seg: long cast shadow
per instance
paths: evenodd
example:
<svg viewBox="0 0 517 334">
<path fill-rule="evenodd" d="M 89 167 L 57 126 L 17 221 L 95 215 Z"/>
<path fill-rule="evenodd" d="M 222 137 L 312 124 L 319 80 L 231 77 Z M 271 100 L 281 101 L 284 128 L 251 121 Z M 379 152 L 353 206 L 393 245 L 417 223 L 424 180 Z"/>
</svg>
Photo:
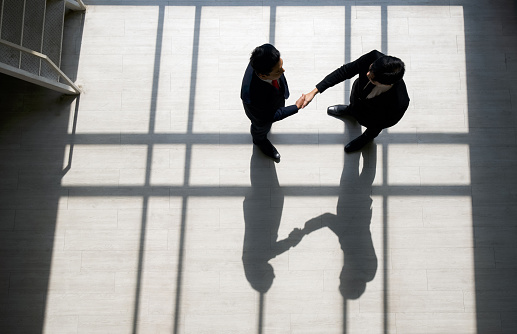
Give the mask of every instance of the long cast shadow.
<svg viewBox="0 0 517 334">
<path fill-rule="evenodd" d="M 369 154 L 366 149 L 361 153 L 346 154 L 340 181 L 340 188 L 336 214 L 326 213 L 307 221 L 302 231 L 304 236 L 325 227 L 329 228 L 337 236 L 344 255 L 344 261 L 340 276 L 339 290 L 343 298 L 343 334 L 347 333 L 347 300 L 359 298 L 364 293 L 367 283 L 373 280 L 377 272 L 378 262 L 371 236 L 370 227 L 372 212 L 372 200 L 371 196 L 372 186 L 376 171 L 376 154 Z M 360 126 L 352 120 L 346 120 L 346 132 L 352 139 L 360 133 Z M 372 143 L 368 147 L 376 153 L 376 145 Z M 364 163 L 360 171 L 360 159 L 362 155 Z"/>
<path fill-rule="evenodd" d="M 49 302 L 49 287 L 51 283 L 51 269 L 63 252 L 63 247 L 59 246 L 56 223 L 68 195 L 68 190 L 62 186 L 62 179 L 70 169 L 71 159 L 67 159 L 62 152 L 67 152 L 70 157 L 73 153 L 73 144 L 74 132 L 79 106 L 79 97 L 62 94 L 0 73 L 0 172 L 2 176 L 0 184 L 0 279 L 2 288 L 0 294 L 0 333 L 42 333 L 45 329 L 46 314 Z M 85 13 L 81 12 L 68 12 L 65 19 L 66 27 L 63 38 L 63 56 L 61 68 L 72 80 L 76 79 L 80 54 L 76 49 L 76 44 L 81 44 Z M 72 134 L 68 130 L 72 116 L 74 119 Z M 76 255 L 73 261 L 81 261 Z"/>
<path fill-rule="evenodd" d="M 495 245 L 499 247 L 494 248 L 498 258 L 503 258 L 515 259 L 511 240 L 507 240 L 506 237 L 501 240 L 498 234 L 495 234 L 500 226 L 493 225 L 490 217 L 484 217 L 487 213 L 485 211 L 486 207 L 494 204 L 493 201 L 481 207 L 473 206 L 473 222 L 476 235 L 475 259 L 476 277 L 476 287 L 490 287 L 490 289 L 484 288 L 485 293 L 476 294 L 476 306 L 478 326 L 478 332 L 483 332 L 487 321 L 484 318 L 487 311 L 494 312 L 500 317 L 495 321 L 509 321 L 511 324 L 511 318 L 515 313 L 516 298 L 506 299 L 508 295 L 515 296 L 515 289 L 511 288 L 509 290 L 501 292 L 500 288 L 499 279 L 505 273 L 498 273 L 494 275 L 486 275 L 484 268 L 483 255 L 482 251 Z M 30 318 L 34 326 L 42 328 L 42 322 L 40 322 L 42 315 L 39 305 L 45 304 L 46 293 L 46 288 L 44 288 L 48 282 L 48 275 L 44 272 L 50 269 L 50 256 L 45 252 L 52 251 L 52 243 L 53 237 L 49 237 L 45 242 L 48 246 L 41 247 L 33 245 L 31 249 L 18 251 L 18 247 L 11 248 L 8 243 L 3 244 L 5 251 L 2 255 L 2 260 L 5 260 L 4 270 L 8 271 L 10 275 L 16 275 L 21 271 L 42 271 L 43 275 L 38 275 L 38 282 L 32 286 L 33 291 L 36 291 L 42 294 L 36 297 L 34 294 L 11 294 L 5 310 L 2 316 L 7 315 L 7 312 L 14 311 L 14 316 L 7 320 L 10 324 L 15 324 L 17 320 Z M 31 150 L 31 154 L 36 154 L 32 157 L 31 164 L 36 167 L 44 165 L 46 168 L 50 164 L 53 172 L 60 173 L 63 160 L 61 145 L 71 143 L 70 134 L 62 133 L 63 137 L 58 145 L 58 149 L 52 150 L 51 155 L 48 154 L 49 150 L 39 150 L 47 145 L 44 143 L 38 143 L 38 149 Z M 476 58 L 470 54 L 475 54 L 484 51 L 471 41 L 471 44 L 466 46 L 467 70 L 469 74 L 467 77 L 470 91 L 469 96 L 469 104 L 474 105 L 478 104 L 478 96 L 483 96 L 488 87 L 485 83 L 480 83 L 474 76 L 470 75 L 473 70 L 469 67 L 476 64 Z M 19 206 L 12 199 L 3 203 L 4 211 L 2 212 L 8 225 L 8 229 L 15 228 L 19 237 L 23 232 L 18 231 L 18 223 L 22 222 L 23 218 L 18 215 L 24 208 Z M 17 177 L 22 168 L 16 163 L 12 162 L 14 153 L 10 155 L 9 148 L 2 152 L 3 159 L 3 166 L 9 172 Z M 32 116 L 26 115 L 14 115 L 7 117 L 2 116 L 2 119 L 11 122 L 23 122 L 27 127 L 28 122 L 38 123 L 32 118 L 39 111 L 31 108 Z M 479 25 L 478 17 L 476 17 L 476 13 L 469 13 L 469 6 L 465 6 L 465 29 L 468 34 L 471 28 Z M 514 217 L 514 211 L 508 208 L 508 213 L 504 216 L 504 212 L 500 213 L 501 217 L 497 217 L 503 224 L 510 228 L 514 228 L 514 224 L 511 217 Z M 24 104 L 29 103 L 29 94 L 22 93 L 18 95 L 14 95 L 9 98 L 14 103 Z M 452 138 L 459 142 L 468 144 L 476 139 L 474 135 L 455 134 Z M 415 187 L 417 191 L 411 194 L 413 196 L 420 196 L 427 193 L 436 194 L 431 187 Z M 385 193 L 392 196 L 398 194 L 406 194 L 407 188 L 390 187 Z M 392 138 L 395 143 L 401 142 L 403 143 L 407 142 L 406 138 L 413 135 L 402 134 L 398 134 Z M 473 169 L 471 172 L 473 182 L 479 182 L 483 177 L 478 170 Z M 472 146 L 471 149 L 488 154 L 496 154 L 488 147 L 478 147 Z M 13 194 L 20 193 L 20 188 L 14 189 L 8 181 L 4 185 L 5 194 L 13 190 Z M 431 143 L 440 143 L 444 140 L 443 135 L 431 133 L 432 139 Z M 178 135 L 172 138 L 159 136 L 153 137 L 165 141 L 169 140 L 178 141 L 182 141 L 182 137 Z M 16 143 L 20 141 L 18 133 L 14 133 L 7 141 L 7 146 L 10 143 Z M 444 190 L 444 193 L 450 192 L 452 196 L 460 195 L 465 196 L 464 188 L 470 189 L 467 187 L 460 187 L 461 194 L 455 191 Z M 165 1 L 150 1 L 139 3 L 142 5 L 163 5 Z M 497 154 L 496 158 L 503 159 L 506 164 L 515 165 L 514 159 L 506 157 L 501 158 Z M 472 166 L 485 162 L 478 156 L 473 156 Z M 26 146 L 23 150 L 15 154 L 17 159 L 30 151 Z M 16 304 L 23 305 L 31 305 L 30 309 L 16 310 Z M 88 138 L 94 135 L 87 134 L 82 136 L 75 136 L 75 140 L 76 145 L 81 138 Z M 477 42 L 483 41 L 483 36 L 471 36 L 470 38 Z M 47 203 L 45 210 L 53 211 L 55 205 L 51 203 Z M 42 177 L 39 180 L 40 183 L 48 183 L 47 185 L 51 187 L 55 186 Z M 487 185 L 487 187 L 495 192 L 499 191 L 497 185 Z M 60 186 L 60 190 L 66 193 L 75 189 Z M 3 240 L 12 241 L 13 236 L 9 232 L 9 236 L 5 234 Z M 317 3 L 317 5 L 333 4 L 336 1 L 325 1 Z M 198 6 L 207 5 L 211 5 L 211 2 L 196 2 Z M 103 1 L 108 5 L 120 5 L 124 2 L 111 3 L 113 2 Z M 50 228 L 45 231 L 49 236 L 53 235 L 53 229 Z M 74 194 L 83 192 L 86 188 L 79 188 Z M 8 133 L 12 127 L 4 123 L 6 129 Z M 13 292 L 16 288 L 12 284 L 8 291 Z M 503 206 L 508 204 L 509 208 L 513 203 L 498 203 Z M 90 4 L 101 4 L 102 1 L 94 1 Z M 475 116 L 473 110 L 469 110 L 469 115 Z M 15 276 L 11 276 L 10 281 L 15 282 Z M 497 167 L 497 162 L 494 158 L 493 166 Z M 20 178 L 18 182 L 21 182 L 24 176 L 20 174 Z M 474 198 L 475 204 L 479 204 L 479 200 Z M 504 297 L 505 302 L 501 303 L 501 297 Z M 447 137 L 445 140 L 449 142 L 451 137 Z M 238 143 L 232 139 L 230 141 L 234 144 Z M 46 220 L 50 221 L 54 218 L 48 217 Z M 400 2 L 393 2 L 393 5 L 400 4 Z M 19 100 L 15 96 L 23 96 Z M 43 252 L 39 251 L 43 248 L 47 250 Z M 25 322 L 22 326 L 28 326 L 27 322 Z M 457 5 L 464 5 L 461 1 Z M 18 325 L 22 324 L 22 321 L 18 321 Z M 16 227 L 13 226 L 16 218 Z M 0 103 L 4 108 L 6 104 Z M 185 191 L 181 188 L 178 192 Z M 57 202 L 58 195 L 54 198 Z M 184 2 L 185 6 L 190 2 Z M 384 48 L 385 42 L 383 41 L 383 52 Z M 510 149 L 514 150 L 514 144 Z M 453 186 L 447 189 L 455 189 Z M 50 158 L 55 161 L 49 162 Z M 499 289 L 496 291 L 492 290 L 495 288 Z M 496 152 L 501 152 L 504 150 L 499 150 Z M 27 231 L 27 236 L 31 235 Z M 24 261 L 19 261 L 21 257 Z M 63 125 L 67 123 L 62 121 Z M 453 0 L 450 5 L 454 4 Z M 6 144 L 5 140 L 2 144 Z M 174 5 L 179 4 L 175 2 Z M 91 141 L 86 140 L 87 143 Z M 29 275 L 22 275 L 29 277 Z M 32 321 L 37 318 L 38 320 Z"/>
<path fill-rule="evenodd" d="M 143 198 L 142 212 L 141 217 L 140 235 L 138 257 L 138 264 L 136 276 L 135 299 L 133 310 L 133 327 L 132 332 L 136 334 L 138 331 L 138 325 L 140 318 L 140 306 L 142 298 L 142 283 L 144 267 L 144 262 L 146 247 L 147 223 L 148 209 L 150 197 L 147 193 Z M 149 116 L 148 133 L 151 134 L 155 132 L 155 125 L 157 104 L 159 84 L 159 76 L 161 65 L 161 59 L 163 39 L 163 33 L 165 10 L 165 6 L 159 6 L 156 37 L 156 45 L 154 59 L 154 67 L 151 102 Z M 153 154 L 153 143 L 147 145 L 146 169 L 145 174 L 145 187 L 151 186 L 151 174 Z"/>
<path fill-rule="evenodd" d="M 259 152 L 254 145 L 250 165 L 250 173 L 251 187 L 247 193 L 243 202 L 243 209 L 245 224 L 245 230 L 242 259 L 245 275 L 252 288 L 260 293 L 257 332 L 262 333 L 264 321 L 264 299 L 265 295 L 272 285 L 275 277 L 273 268 L 269 261 L 299 243 L 301 239 L 300 230 L 295 230 L 285 239 L 278 241 L 278 232 L 282 215 L 284 198 L 283 194 L 275 198 L 275 204 L 271 204 L 271 188 L 279 188 L 279 184 L 275 166 Z"/>
<path fill-rule="evenodd" d="M 467 311 L 476 313 L 475 333 L 517 333 L 517 286 L 515 282 L 517 275 L 517 250 L 516 246 L 517 230 L 517 215 L 515 194 L 517 163 L 517 148 L 515 138 L 515 119 L 517 111 L 515 100 L 517 96 L 513 82 L 517 74 L 515 62 L 517 27 L 517 2 L 508 1 L 505 6 L 481 8 L 474 3 L 468 5 L 453 0 L 463 7 L 465 42 L 465 60 L 467 95 L 467 113 L 469 129 L 467 143 L 469 147 L 472 208 L 472 224 L 475 291 L 464 293 Z M 504 137 L 484 136 L 482 141 L 480 129 L 488 133 L 505 132 Z M 504 60 L 504 64 L 492 60 L 498 57 Z"/>
</svg>

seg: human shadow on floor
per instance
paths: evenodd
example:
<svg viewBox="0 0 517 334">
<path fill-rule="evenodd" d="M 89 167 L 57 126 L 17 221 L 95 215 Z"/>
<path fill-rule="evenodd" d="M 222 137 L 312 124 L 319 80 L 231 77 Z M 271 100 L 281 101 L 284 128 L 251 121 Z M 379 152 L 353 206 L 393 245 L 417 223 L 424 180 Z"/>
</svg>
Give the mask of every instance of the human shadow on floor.
<svg viewBox="0 0 517 334">
<path fill-rule="evenodd" d="M 372 143 L 361 152 L 349 154 L 345 154 L 343 170 L 341 175 L 337 208 L 337 214 L 325 213 L 306 222 L 302 232 L 305 236 L 323 227 L 327 227 L 338 237 L 341 248 L 344 254 L 344 262 L 340 276 L 340 284 L 339 289 L 344 299 L 357 299 L 364 293 L 367 283 L 373 280 L 376 274 L 378 263 L 373 244 L 370 229 L 372 214 L 372 200 L 371 196 L 372 186 L 376 171 L 376 145 Z M 351 135 L 354 131 L 350 122 L 346 120 L 347 133 Z M 360 171 L 360 159 L 363 155 L 363 165 Z M 368 154 L 369 150 L 373 154 Z"/>
<path fill-rule="evenodd" d="M 269 261 L 298 244 L 301 239 L 301 229 L 296 229 L 285 239 L 277 241 L 279 228 L 283 210 L 284 196 L 280 187 L 275 167 L 271 162 L 260 153 L 258 149 L 254 146 L 250 164 L 250 172 L 251 188 L 245 196 L 243 203 L 243 208 L 245 224 L 245 230 L 242 259 L 245 275 L 252 288 L 261 293 L 261 297 L 269 290 L 275 277 L 274 270 Z"/>
</svg>

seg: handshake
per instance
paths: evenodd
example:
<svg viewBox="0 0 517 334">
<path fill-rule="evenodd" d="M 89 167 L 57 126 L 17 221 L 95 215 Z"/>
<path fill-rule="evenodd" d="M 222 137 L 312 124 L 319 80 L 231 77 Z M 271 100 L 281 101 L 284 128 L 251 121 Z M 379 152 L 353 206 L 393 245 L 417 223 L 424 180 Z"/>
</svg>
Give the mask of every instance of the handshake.
<svg viewBox="0 0 517 334">
<path fill-rule="evenodd" d="M 318 93 L 318 89 L 316 88 L 310 92 L 306 94 L 302 94 L 302 96 L 297 100 L 295 104 L 298 108 L 298 109 L 302 109 L 306 107 L 313 99 L 316 94 Z"/>
</svg>

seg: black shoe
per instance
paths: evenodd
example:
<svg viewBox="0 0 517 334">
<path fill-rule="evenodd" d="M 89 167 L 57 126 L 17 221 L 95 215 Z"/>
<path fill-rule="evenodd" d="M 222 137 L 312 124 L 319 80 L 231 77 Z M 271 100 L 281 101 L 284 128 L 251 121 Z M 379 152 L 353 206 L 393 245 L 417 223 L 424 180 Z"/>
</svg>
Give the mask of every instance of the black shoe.
<svg viewBox="0 0 517 334">
<path fill-rule="evenodd" d="M 352 152 L 359 150 L 372 140 L 372 139 L 369 138 L 363 135 L 360 135 L 360 136 L 356 138 L 350 142 L 345 146 L 345 152 L 349 153 Z"/>
<path fill-rule="evenodd" d="M 279 160 L 280 159 L 280 155 L 278 151 L 276 149 L 267 138 L 265 141 L 259 143 L 255 143 L 264 154 L 269 157 L 275 160 Z"/>
<path fill-rule="evenodd" d="M 341 117 L 343 116 L 350 115 L 349 106 L 350 105 L 336 105 L 332 106 L 329 106 L 327 109 L 327 114 L 332 116 Z"/>
</svg>

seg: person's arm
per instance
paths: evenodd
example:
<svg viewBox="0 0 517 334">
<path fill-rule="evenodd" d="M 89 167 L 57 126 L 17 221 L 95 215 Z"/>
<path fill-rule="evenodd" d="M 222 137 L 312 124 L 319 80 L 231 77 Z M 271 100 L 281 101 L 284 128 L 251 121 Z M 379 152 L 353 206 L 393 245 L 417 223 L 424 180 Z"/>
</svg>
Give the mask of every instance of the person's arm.
<svg viewBox="0 0 517 334">
<path fill-rule="evenodd" d="M 318 88 L 314 88 L 312 91 L 306 94 L 305 93 L 305 98 L 303 103 L 302 108 L 305 108 L 313 99 L 315 95 L 319 92 Z"/>
<path fill-rule="evenodd" d="M 316 86 L 310 93 L 305 94 L 305 100 L 303 106 L 303 108 L 309 104 L 317 93 L 323 93 L 327 89 L 335 85 L 353 77 L 359 73 L 361 69 L 367 72 L 367 68 L 377 59 L 384 54 L 376 50 L 372 50 L 372 51 L 362 56 L 356 60 L 352 62 L 345 64 L 339 68 L 329 74 L 320 82 Z"/>
<path fill-rule="evenodd" d="M 330 73 L 321 81 L 315 86 L 321 94 L 327 89 L 336 85 L 359 74 L 359 69 L 360 69 L 359 65 L 360 59 L 346 64 L 345 64 L 334 71 Z"/>
<path fill-rule="evenodd" d="M 384 55 L 377 50 L 373 50 L 368 53 L 353 61 L 342 66 L 329 74 L 319 83 L 316 86 L 320 93 L 322 93 L 327 89 L 335 85 L 353 77 L 360 73 L 364 73 L 368 72 L 369 66 L 377 59 Z"/>
<path fill-rule="evenodd" d="M 289 106 L 285 107 L 281 107 L 276 110 L 273 121 L 274 122 L 281 120 L 294 114 L 298 112 L 298 110 L 302 108 L 304 103 L 305 95 L 301 94 L 303 95 L 298 99 L 294 105 Z"/>
<path fill-rule="evenodd" d="M 302 108 L 306 107 L 313 99 L 317 93 L 323 93 L 326 89 L 331 87 L 341 82 L 354 76 L 359 72 L 357 64 L 358 61 L 354 61 L 356 62 L 349 63 L 342 66 L 329 74 L 319 83 L 316 86 L 313 90 L 305 95 L 305 99 Z"/>
</svg>

